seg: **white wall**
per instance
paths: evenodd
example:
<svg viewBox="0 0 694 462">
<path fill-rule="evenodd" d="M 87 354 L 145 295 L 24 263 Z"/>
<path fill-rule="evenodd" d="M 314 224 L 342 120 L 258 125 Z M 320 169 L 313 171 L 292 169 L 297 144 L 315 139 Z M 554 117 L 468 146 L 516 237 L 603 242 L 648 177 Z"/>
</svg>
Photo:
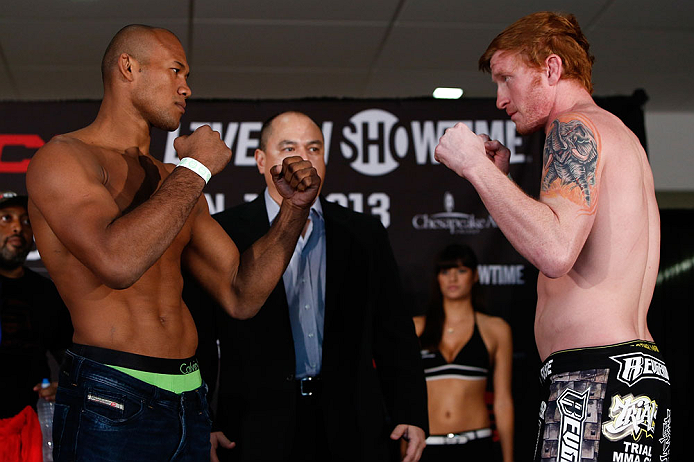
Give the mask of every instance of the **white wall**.
<svg viewBox="0 0 694 462">
<path fill-rule="evenodd" d="M 694 192 L 694 112 L 651 112 L 645 111 L 646 134 L 650 161 L 654 177 L 656 191 Z"/>
</svg>

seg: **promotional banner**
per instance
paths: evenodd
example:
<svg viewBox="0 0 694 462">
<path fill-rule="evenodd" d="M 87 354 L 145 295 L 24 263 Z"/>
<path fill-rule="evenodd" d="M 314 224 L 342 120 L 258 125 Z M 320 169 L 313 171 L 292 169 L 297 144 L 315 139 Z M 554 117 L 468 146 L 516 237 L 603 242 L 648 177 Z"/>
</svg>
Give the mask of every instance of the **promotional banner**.
<svg viewBox="0 0 694 462">
<path fill-rule="evenodd" d="M 504 317 L 512 326 L 514 341 L 514 393 L 526 398 L 517 400 L 517 416 L 535 415 L 537 411 L 534 393 L 528 400 L 527 391 L 536 389 L 538 359 L 533 336 L 537 270 L 515 251 L 503 235 L 470 183 L 434 160 L 434 150 L 445 129 L 460 122 L 503 143 L 511 150 L 511 178 L 530 196 L 538 196 L 542 164 L 543 132 L 522 138 L 504 111 L 497 110 L 494 99 L 433 100 L 428 98 L 400 100 L 356 100 L 332 99 L 264 101 L 189 101 L 179 129 L 169 133 L 154 129 L 152 133 L 151 155 L 165 162 L 178 162 L 172 141 L 178 136 L 190 134 L 201 125 L 209 124 L 233 151 L 233 157 L 226 169 L 211 179 L 204 192 L 212 214 L 251 199 L 264 190 L 264 181 L 255 164 L 254 151 L 259 145 L 259 133 L 264 120 L 286 110 L 301 111 L 313 118 L 322 129 L 325 138 L 326 174 L 322 193 L 327 199 L 358 211 L 377 216 L 388 230 L 394 254 L 399 265 L 410 314 L 423 314 L 434 278 L 433 257 L 449 243 L 466 243 L 474 249 L 480 262 L 479 273 L 487 313 Z M 0 190 L 26 191 L 24 176 L 31 156 L 53 136 L 78 129 L 91 123 L 98 111 L 99 102 L 0 102 Z M 642 106 L 644 95 L 629 97 L 603 98 L 597 102 L 623 118 L 645 143 Z M 34 252 L 30 266 L 40 267 L 39 256 Z M 524 441 L 534 442 L 534 435 L 525 435 Z M 517 447 L 526 454 L 533 449 Z"/>
</svg>

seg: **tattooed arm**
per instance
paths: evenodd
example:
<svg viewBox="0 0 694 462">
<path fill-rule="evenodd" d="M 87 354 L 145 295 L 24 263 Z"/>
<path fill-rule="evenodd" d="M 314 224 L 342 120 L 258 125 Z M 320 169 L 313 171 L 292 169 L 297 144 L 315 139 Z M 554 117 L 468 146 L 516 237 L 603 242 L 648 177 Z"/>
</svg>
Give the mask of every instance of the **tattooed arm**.
<svg viewBox="0 0 694 462">
<path fill-rule="evenodd" d="M 600 172 L 600 140 L 595 126 L 581 114 L 564 114 L 554 121 L 547 136 L 543 158 L 543 174 L 539 201 L 529 197 L 488 159 L 484 149 L 484 139 L 474 134 L 462 123 L 446 132 L 436 150 L 437 159 L 442 162 L 472 183 L 492 216 L 512 245 L 547 277 L 556 278 L 564 275 L 572 268 L 582 249 L 593 225 L 599 193 L 598 189 Z"/>
</svg>

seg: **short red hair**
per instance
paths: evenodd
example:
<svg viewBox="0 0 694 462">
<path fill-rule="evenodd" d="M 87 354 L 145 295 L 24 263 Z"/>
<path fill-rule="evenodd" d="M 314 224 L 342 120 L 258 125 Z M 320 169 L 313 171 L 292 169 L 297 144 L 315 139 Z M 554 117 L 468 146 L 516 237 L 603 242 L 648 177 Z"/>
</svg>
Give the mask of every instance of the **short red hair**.
<svg viewBox="0 0 694 462">
<path fill-rule="evenodd" d="M 557 54 L 563 61 L 563 71 L 562 78 L 577 80 L 591 94 L 593 90 L 591 77 L 593 64 L 595 57 L 589 53 L 589 44 L 573 14 L 569 14 L 550 12 L 537 12 L 521 18 L 495 37 L 479 60 L 479 69 L 486 72 L 491 72 L 490 60 L 497 51 L 506 51 L 517 52 L 530 67 L 541 69 L 544 65 L 545 59 L 552 54 Z"/>
</svg>

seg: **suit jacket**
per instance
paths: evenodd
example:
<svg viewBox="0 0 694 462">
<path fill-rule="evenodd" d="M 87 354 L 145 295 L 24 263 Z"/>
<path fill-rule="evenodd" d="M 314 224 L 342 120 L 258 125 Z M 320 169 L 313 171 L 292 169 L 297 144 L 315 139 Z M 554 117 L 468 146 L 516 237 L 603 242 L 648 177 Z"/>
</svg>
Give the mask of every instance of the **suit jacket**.
<svg viewBox="0 0 694 462">
<path fill-rule="evenodd" d="M 426 387 L 418 344 L 410 314 L 404 305 L 398 270 L 385 229 L 377 219 L 326 201 L 321 197 L 326 233 L 326 284 L 321 399 L 328 447 L 336 450 L 349 460 L 387 460 L 389 434 L 398 423 L 416 425 L 428 433 Z M 215 324 L 220 345 L 220 365 L 218 409 L 214 426 L 238 444 L 235 451 L 244 460 L 281 460 L 288 452 L 295 432 L 302 430 L 294 426 L 296 400 L 295 357 L 284 284 L 281 279 L 259 312 L 250 320 L 235 320 L 222 312 Z M 269 226 L 263 194 L 258 199 L 214 215 L 242 252 L 268 231 Z"/>
</svg>

